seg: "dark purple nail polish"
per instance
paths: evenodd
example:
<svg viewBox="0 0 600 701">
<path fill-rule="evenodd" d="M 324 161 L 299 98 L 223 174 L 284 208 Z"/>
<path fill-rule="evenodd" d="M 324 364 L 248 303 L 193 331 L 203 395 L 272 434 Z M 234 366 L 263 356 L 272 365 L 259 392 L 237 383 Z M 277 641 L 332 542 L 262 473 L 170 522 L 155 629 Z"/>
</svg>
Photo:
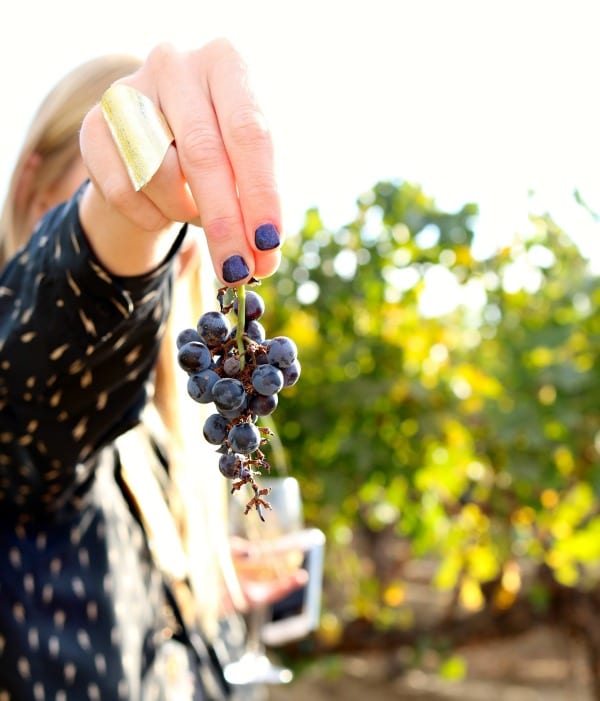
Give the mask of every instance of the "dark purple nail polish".
<svg viewBox="0 0 600 701">
<path fill-rule="evenodd" d="M 267 223 L 258 227 L 255 232 L 255 241 L 256 247 L 260 250 L 270 250 L 276 248 L 280 243 L 280 238 L 278 230 L 273 224 Z"/>
<path fill-rule="evenodd" d="M 225 260 L 222 267 L 223 277 L 224 280 L 229 283 L 233 283 L 246 278 L 249 274 L 249 270 L 243 258 L 238 255 L 233 255 Z"/>
</svg>

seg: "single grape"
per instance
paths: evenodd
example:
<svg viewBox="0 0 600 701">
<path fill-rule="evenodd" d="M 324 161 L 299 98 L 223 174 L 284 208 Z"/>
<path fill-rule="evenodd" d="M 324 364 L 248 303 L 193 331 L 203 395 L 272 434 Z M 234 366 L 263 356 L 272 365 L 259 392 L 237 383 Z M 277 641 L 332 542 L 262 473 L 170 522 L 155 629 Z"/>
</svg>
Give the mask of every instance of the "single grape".
<svg viewBox="0 0 600 701">
<path fill-rule="evenodd" d="M 290 366 L 297 358 L 297 347 L 293 340 L 285 336 L 276 336 L 270 340 L 268 347 L 267 353 L 270 363 L 281 369 Z"/>
<path fill-rule="evenodd" d="M 269 362 L 268 357 L 266 352 L 262 352 L 264 353 L 257 353 L 255 356 L 255 361 L 256 365 L 264 365 L 269 364 Z M 261 343 L 261 346 L 264 350 L 264 345 L 263 347 Z"/>
<path fill-rule="evenodd" d="M 300 377 L 301 373 L 301 366 L 300 362 L 297 358 L 292 364 L 288 366 L 280 369 L 283 375 L 284 383 L 284 388 L 293 386 L 297 383 Z"/>
<path fill-rule="evenodd" d="M 245 401 L 244 401 L 241 406 L 234 409 L 229 410 L 223 409 L 215 405 L 219 414 L 226 418 L 230 421 L 239 418 L 245 414 L 247 401 Z M 246 396 L 246 400 L 249 398 Z"/>
<path fill-rule="evenodd" d="M 189 341 L 196 341 L 201 342 L 201 338 L 196 329 L 190 328 L 186 328 L 180 332 L 177 336 L 176 341 L 176 346 L 178 350 Z"/>
<path fill-rule="evenodd" d="M 261 395 L 274 395 L 282 389 L 284 382 L 282 371 L 270 364 L 257 366 L 252 375 L 251 380 L 253 388 Z"/>
<path fill-rule="evenodd" d="M 249 338 L 259 344 L 263 342 L 265 338 L 266 334 L 265 330 L 263 326 L 260 322 L 255 320 L 250 320 L 247 324 L 245 332 Z"/>
<path fill-rule="evenodd" d="M 220 380 L 219 375 L 211 369 L 207 369 L 200 372 L 190 375 L 188 379 L 187 388 L 188 394 L 193 400 L 203 404 L 207 404 L 213 401 L 212 389 L 215 383 Z"/>
<path fill-rule="evenodd" d="M 219 458 L 219 471 L 227 478 L 233 479 L 238 474 L 243 458 L 243 456 L 232 453 L 226 453 Z"/>
<path fill-rule="evenodd" d="M 230 329 L 229 323 L 226 317 L 223 313 L 215 311 L 210 311 L 203 314 L 198 321 L 197 330 L 203 341 L 211 348 L 220 346 L 226 339 L 229 333 Z"/>
<path fill-rule="evenodd" d="M 212 363 L 212 356 L 209 349 L 204 343 L 197 341 L 189 341 L 181 346 L 178 351 L 177 357 L 180 367 L 190 374 L 202 371 L 209 368 Z"/>
<path fill-rule="evenodd" d="M 247 290 L 245 294 L 245 323 L 246 327 L 249 321 L 259 319 L 264 314 L 265 306 L 263 298 L 257 293 L 251 290 Z M 233 310 L 237 316 L 238 311 L 238 300 L 236 296 L 233 303 Z"/>
<path fill-rule="evenodd" d="M 257 450 L 260 444 L 261 439 L 259 430 L 253 423 L 245 422 L 233 426 L 229 432 L 228 439 L 231 448 L 234 452 L 247 455 Z"/>
<path fill-rule="evenodd" d="M 274 412 L 278 404 L 278 395 L 274 394 L 268 396 L 260 394 L 249 396 L 247 406 L 248 410 L 257 416 L 267 416 Z"/>
<path fill-rule="evenodd" d="M 252 478 L 252 471 L 247 465 L 242 462 L 237 472 L 236 477 L 243 481 L 250 481 Z"/>
<path fill-rule="evenodd" d="M 206 418 L 203 428 L 203 435 L 206 441 L 213 445 L 222 445 L 227 437 L 229 423 L 227 419 L 219 414 L 212 414 Z"/>
<path fill-rule="evenodd" d="M 230 377 L 235 377 L 240 371 L 240 363 L 239 359 L 233 356 L 229 356 L 224 360 L 223 365 L 223 370 L 225 374 Z"/>
<path fill-rule="evenodd" d="M 252 320 L 247 323 L 244 333 L 249 338 L 259 344 L 262 344 L 265 338 L 266 333 L 264 327 L 259 321 Z M 228 340 L 235 340 L 237 337 L 237 328 L 235 325 L 229 333 Z"/>
<path fill-rule="evenodd" d="M 218 409 L 222 409 L 227 411 L 237 409 L 245 402 L 246 394 L 243 385 L 238 379 L 225 377 L 221 379 L 214 384 L 212 388 L 213 400 Z"/>
</svg>

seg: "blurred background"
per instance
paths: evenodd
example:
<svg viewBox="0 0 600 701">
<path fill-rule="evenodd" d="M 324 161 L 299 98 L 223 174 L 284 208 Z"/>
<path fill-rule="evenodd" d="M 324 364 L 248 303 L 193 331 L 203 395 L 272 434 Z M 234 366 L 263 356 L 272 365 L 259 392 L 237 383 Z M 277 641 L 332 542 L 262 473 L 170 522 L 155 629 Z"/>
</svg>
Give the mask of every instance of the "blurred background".
<svg viewBox="0 0 600 701">
<path fill-rule="evenodd" d="M 5 5 L 0 28 L 3 104 L 0 140 L 0 181 L 3 193 L 16 152 L 33 111 L 52 84 L 76 63 L 101 53 L 121 51 L 144 55 L 160 40 L 191 48 L 219 35 L 229 36 L 245 54 L 277 144 L 287 236 L 281 270 L 260 288 L 268 306 L 264 326 L 295 338 L 304 370 L 299 384 L 285 391 L 274 417 L 282 448 L 272 456 L 276 469 L 300 479 L 308 525 L 322 529 L 328 537 L 321 625 L 313 637 L 274 652 L 297 671 L 295 683 L 273 691 L 273 699 L 320 698 L 435 699 L 600 700 L 600 364 L 600 192 L 599 188 L 600 134 L 598 11 L 596 2 L 529 2 L 333 0 L 115 2 L 88 4 L 57 0 Z"/>
</svg>

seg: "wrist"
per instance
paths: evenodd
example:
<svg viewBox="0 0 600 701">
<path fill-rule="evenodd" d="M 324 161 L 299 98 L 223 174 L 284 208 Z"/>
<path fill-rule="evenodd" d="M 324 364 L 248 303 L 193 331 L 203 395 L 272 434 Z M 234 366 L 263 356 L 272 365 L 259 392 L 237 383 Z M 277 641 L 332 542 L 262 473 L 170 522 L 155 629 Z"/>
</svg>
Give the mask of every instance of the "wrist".
<svg viewBox="0 0 600 701">
<path fill-rule="evenodd" d="M 99 193 L 93 183 L 89 182 L 82 193 L 79 203 L 79 215 L 81 224 L 90 245 L 101 264 L 113 275 L 126 277 L 142 275 L 150 272 L 160 265 L 168 254 L 181 227 L 180 223 L 170 222 L 163 217 L 147 224 L 147 228 L 142 228 L 127 217 Z"/>
</svg>

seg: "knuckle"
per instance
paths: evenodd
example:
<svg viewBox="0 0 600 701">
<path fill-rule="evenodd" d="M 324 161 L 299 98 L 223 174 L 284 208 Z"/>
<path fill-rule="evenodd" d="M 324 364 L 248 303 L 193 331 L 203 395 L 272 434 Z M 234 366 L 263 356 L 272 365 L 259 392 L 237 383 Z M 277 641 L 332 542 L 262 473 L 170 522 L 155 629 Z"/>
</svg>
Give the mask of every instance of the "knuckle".
<svg viewBox="0 0 600 701">
<path fill-rule="evenodd" d="M 254 168 L 248 175 L 244 184 L 244 195 L 254 202 L 263 202 L 272 198 L 274 195 L 277 196 L 278 190 L 274 172 L 270 169 L 258 169 Z"/>
<path fill-rule="evenodd" d="M 229 122 L 230 135 L 233 143 L 238 146 L 246 148 L 259 148 L 270 147 L 271 136 L 265 118 L 258 109 L 252 106 L 245 106 L 232 112 Z"/>
<path fill-rule="evenodd" d="M 160 43 L 153 48 L 148 55 L 147 60 L 148 65 L 155 69 L 165 65 L 165 64 L 171 60 L 175 53 L 173 45 L 166 41 Z"/>
<path fill-rule="evenodd" d="M 239 55 L 236 49 L 230 39 L 224 36 L 220 36 L 213 39 L 206 44 L 204 48 L 205 52 L 210 55 L 213 59 L 217 59 L 227 57 L 238 57 Z"/>
<path fill-rule="evenodd" d="M 188 130 L 177 140 L 177 146 L 181 156 L 187 164 L 194 168 L 210 169 L 218 166 L 223 163 L 225 156 L 225 150 L 220 135 L 209 125 L 198 124 Z"/>
<path fill-rule="evenodd" d="M 121 212 L 126 213 L 135 208 L 134 202 L 135 198 L 135 193 L 130 183 L 125 178 L 119 177 L 111 177 L 104 182 L 102 189 L 105 199 L 109 206 Z"/>
<path fill-rule="evenodd" d="M 244 231 L 240 219 L 237 215 L 221 215 L 223 216 L 212 217 L 207 219 L 203 216 L 202 225 L 207 237 L 213 242 L 218 244 L 232 240 L 237 232 Z"/>
<path fill-rule="evenodd" d="M 110 208 L 115 210 L 138 227 L 150 233 L 160 231 L 168 222 L 167 218 L 156 208 L 144 206 L 144 195 L 135 192 L 127 179 L 114 177 L 105 182 L 102 189 L 105 200 Z"/>
</svg>

